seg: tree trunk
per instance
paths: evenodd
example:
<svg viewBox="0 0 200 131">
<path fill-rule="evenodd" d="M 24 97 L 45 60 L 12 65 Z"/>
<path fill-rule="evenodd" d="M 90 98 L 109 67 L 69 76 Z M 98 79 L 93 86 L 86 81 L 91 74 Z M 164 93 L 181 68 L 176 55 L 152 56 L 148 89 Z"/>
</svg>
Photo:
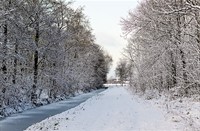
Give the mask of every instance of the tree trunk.
<svg viewBox="0 0 200 131">
<path fill-rule="evenodd" d="M 16 83 L 17 69 L 17 57 L 15 56 L 14 61 L 14 67 L 13 80 L 12 79 L 13 84 L 17 84 Z M 16 41 L 15 48 L 15 54 L 16 56 L 18 53 L 18 41 Z"/>
<path fill-rule="evenodd" d="M 39 21 L 38 14 L 36 14 L 36 18 L 37 16 L 36 21 L 35 36 L 35 42 L 36 48 L 34 54 L 34 63 L 33 72 L 34 70 L 33 75 L 33 84 L 32 89 L 31 100 L 33 104 L 36 104 L 37 102 L 37 96 L 36 92 L 37 88 L 38 76 L 38 58 L 39 60 L 38 52 L 39 36 Z"/>
<path fill-rule="evenodd" d="M 195 19 L 197 23 L 196 28 L 196 37 L 197 35 L 196 39 L 199 52 L 198 53 L 200 54 L 200 17 L 199 19 L 200 15 L 199 17 L 199 12 L 195 12 Z M 198 58 L 200 62 L 200 55 L 199 58 Z"/>
<path fill-rule="evenodd" d="M 170 88 L 171 86 L 171 88 L 176 86 L 177 82 L 176 78 L 177 76 L 176 62 L 175 57 L 172 51 L 170 53 L 171 64 L 171 68 L 172 82 Z"/>
<path fill-rule="evenodd" d="M 168 80 L 168 85 L 169 83 L 168 87 L 168 90 L 171 88 L 175 87 L 177 84 L 177 68 L 176 55 L 177 55 L 176 51 L 172 50 L 174 51 L 169 51 L 170 63 L 170 74 L 169 72 L 170 76 Z M 169 31 L 170 37 L 171 41 L 173 36 L 172 34 L 172 30 Z M 172 25 L 172 20 L 170 17 L 169 24 L 170 25 Z M 176 45 L 177 45 L 177 43 L 173 41 L 173 44 Z"/>
<path fill-rule="evenodd" d="M 177 34 L 178 40 L 178 44 L 179 52 L 181 57 L 182 67 L 183 75 L 182 73 L 183 77 L 183 82 L 184 86 L 186 85 L 188 81 L 187 80 L 186 65 L 186 60 L 184 51 L 182 50 L 180 45 L 181 45 L 183 41 L 182 42 L 181 33 L 181 26 L 182 22 L 185 23 L 185 16 L 180 17 L 182 16 L 181 15 L 178 11 L 177 22 L 177 28 L 178 26 L 177 30 L 178 30 Z M 184 7 L 183 6 L 183 0 L 181 0 L 180 3 L 180 8 Z"/>
<path fill-rule="evenodd" d="M 4 59 L 3 57 L 2 66 L 2 71 L 5 76 L 7 73 L 6 59 L 5 56 L 6 58 L 7 52 L 7 47 L 8 37 L 8 33 L 7 22 L 6 22 L 3 27 L 4 31 L 3 33 L 4 35 L 3 51 Z M 6 77 L 3 78 L 6 80 Z"/>
</svg>

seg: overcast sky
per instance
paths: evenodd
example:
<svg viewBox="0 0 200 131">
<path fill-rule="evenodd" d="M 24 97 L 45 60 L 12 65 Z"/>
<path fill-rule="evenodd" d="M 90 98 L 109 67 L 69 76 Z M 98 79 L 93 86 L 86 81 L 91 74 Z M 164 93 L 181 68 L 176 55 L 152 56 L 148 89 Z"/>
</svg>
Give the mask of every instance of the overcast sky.
<svg viewBox="0 0 200 131">
<path fill-rule="evenodd" d="M 80 6 L 84 6 L 84 14 L 86 15 L 90 22 L 93 29 L 93 32 L 96 38 L 96 43 L 102 46 L 104 50 L 106 50 L 112 57 L 114 61 L 113 60 L 113 65 L 111 70 L 108 76 L 108 78 L 112 76 L 114 77 L 115 75 L 114 71 L 116 66 L 116 64 L 121 57 L 122 57 L 121 53 L 123 49 L 127 44 L 126 40 L 120 36 L 122 36 L 121 26 L 120 25 L 120 21 L 122 17 L 125 18 L 128 16 L 128 12 L 136 7 L 138 3 L 138 0 L 75 0 L 74 6 L 76 7 Z"/>
</svg>

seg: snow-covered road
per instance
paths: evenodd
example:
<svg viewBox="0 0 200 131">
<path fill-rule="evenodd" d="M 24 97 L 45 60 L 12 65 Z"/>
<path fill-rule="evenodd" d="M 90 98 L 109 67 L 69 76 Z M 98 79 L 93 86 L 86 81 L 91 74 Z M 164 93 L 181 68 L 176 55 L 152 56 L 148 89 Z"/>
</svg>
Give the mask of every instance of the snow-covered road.
<svg viewBox="0 0 200 131">
<path fill-rule="evenodd" d="M 85 102 L 78 106 L 65 112 L 49 118 L 28 128 L 27 131 L 51 131 L 55 130 L 64 131 L 115 131 L 150 130 L 154 130 L 152 131 L 159 130 L 165 130 L 169 131 L 174 130 L 178 130 L 177 123 L 166 120 L 165 116 L 165 112 L 160 109 L 153 106 L 144 101 L 139 102 L 137 98 L 129 93 L 125 87 L 111 87 L 103 92 L 89 99 Z"/>
</svg>

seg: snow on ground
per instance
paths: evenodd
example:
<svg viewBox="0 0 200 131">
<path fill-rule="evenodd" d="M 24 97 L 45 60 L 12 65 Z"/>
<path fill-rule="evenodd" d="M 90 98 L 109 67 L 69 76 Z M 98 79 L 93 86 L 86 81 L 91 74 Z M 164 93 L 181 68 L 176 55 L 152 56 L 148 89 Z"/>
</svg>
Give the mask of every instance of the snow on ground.
<svg viewBox="0 0 200 131">
<path fill-rule="evenodd" d="M 74 108 L 44 120 L 41 122 L 31 126 L 25 131 L 51 131 L 55 130 L 64 131 L 110 131 L 145 130 L 154 130 L 152 131 L 159 130 L 176 130 L 181 129 L 182 125 L 168 120 L 165 117 L 166 112 L 164 112 L 160 109 L 144 101 L 142 102 L 138 102 L 138 99 L 127 91 L 126 87 L 110 87 L 105 91 L 91 98 L 85 102 Z"/>
<path fill-rule="evenodd" d="M 196 101 L 192 98 L 178 98 L 180 99 L 172 100 L 168 101 L 168 104 L 164 104 L 164 103 L 162 104 L 168 107 L 166 109 L 169 115 L 168 116 L 171 120 L 184 123 L 185 129 L 189 130 L 190 131 L 200 131 L 200 102 L 198 101 Z M 164 102 L 163 100 L 162 102 Z"/>
<path fill-rule="evenodd" d="M 158 91 L 154 90 L 147 90 L 145 94 L 138 93 L 134 93 L 136 96 L 136 94 L 140 96 L 141 97 L 137 100 L 140 101 L 142 100 L 140 99 L 147 100 L 142 102 L 147 102 L 154 106 L 156 105 L 158 107 L 167 113 L 166 117 L 168 120 L 184 125 L 181 127 L 185 130 L 192 131 L 200 131 L 200 96 L 198 95 L 194 95 L 191 97 L 190 98 L 186 97 L 179 97 L 181 96 L 176 97 L 176 93 L 175 92 L 175 96 L 173 92 L 168 92 L 158 93 Z"/>
</svg>

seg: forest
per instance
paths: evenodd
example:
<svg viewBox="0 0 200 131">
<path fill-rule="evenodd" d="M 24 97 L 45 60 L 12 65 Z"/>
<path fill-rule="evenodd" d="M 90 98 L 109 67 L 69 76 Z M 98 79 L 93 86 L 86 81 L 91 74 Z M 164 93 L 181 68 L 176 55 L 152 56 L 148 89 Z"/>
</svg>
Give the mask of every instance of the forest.
<svg viewBox="0 0 200 131">
<path fill-rule="evenodd" d="M 128 75 L 132 89 L 139 91 L 145 92 L 147 90 L 156 90 L 160 92 L 165 91 L 174 91 L 179 92 L 175 95 L 179 97 L 185 96 L 189 97 L 191 96 L 200 95 L 200 0 L 141 0 L 138 6 L 135 10 L 130 11 L 127 17 L 122 19 L 121 23 L 123 31 L 124 37 L 127 38 L 129 43 L 124 51 L 124 55 L 127 59 L 129 64 L 129 70 Z"/>
<path fill-rule="evenodd" d="M 0 79 L 0 116 L 7 116 L 11 114 L 17 112 L 30 108 L 39 106 L 68 98 L 80 92 L 87 92 L 95 89 L 102 88 L 107 79 L 106 76 L 112 61 L 112 59 L 100 46 L 95 43 L 95 37 L 92 32 L 89 21 L 83 12 L 83 8 L 79 7 L 75 9 L 72 6 L 74 2 L 67 2 L 63 0 L 1 0 L 0 3 Z"/>
</svg>

